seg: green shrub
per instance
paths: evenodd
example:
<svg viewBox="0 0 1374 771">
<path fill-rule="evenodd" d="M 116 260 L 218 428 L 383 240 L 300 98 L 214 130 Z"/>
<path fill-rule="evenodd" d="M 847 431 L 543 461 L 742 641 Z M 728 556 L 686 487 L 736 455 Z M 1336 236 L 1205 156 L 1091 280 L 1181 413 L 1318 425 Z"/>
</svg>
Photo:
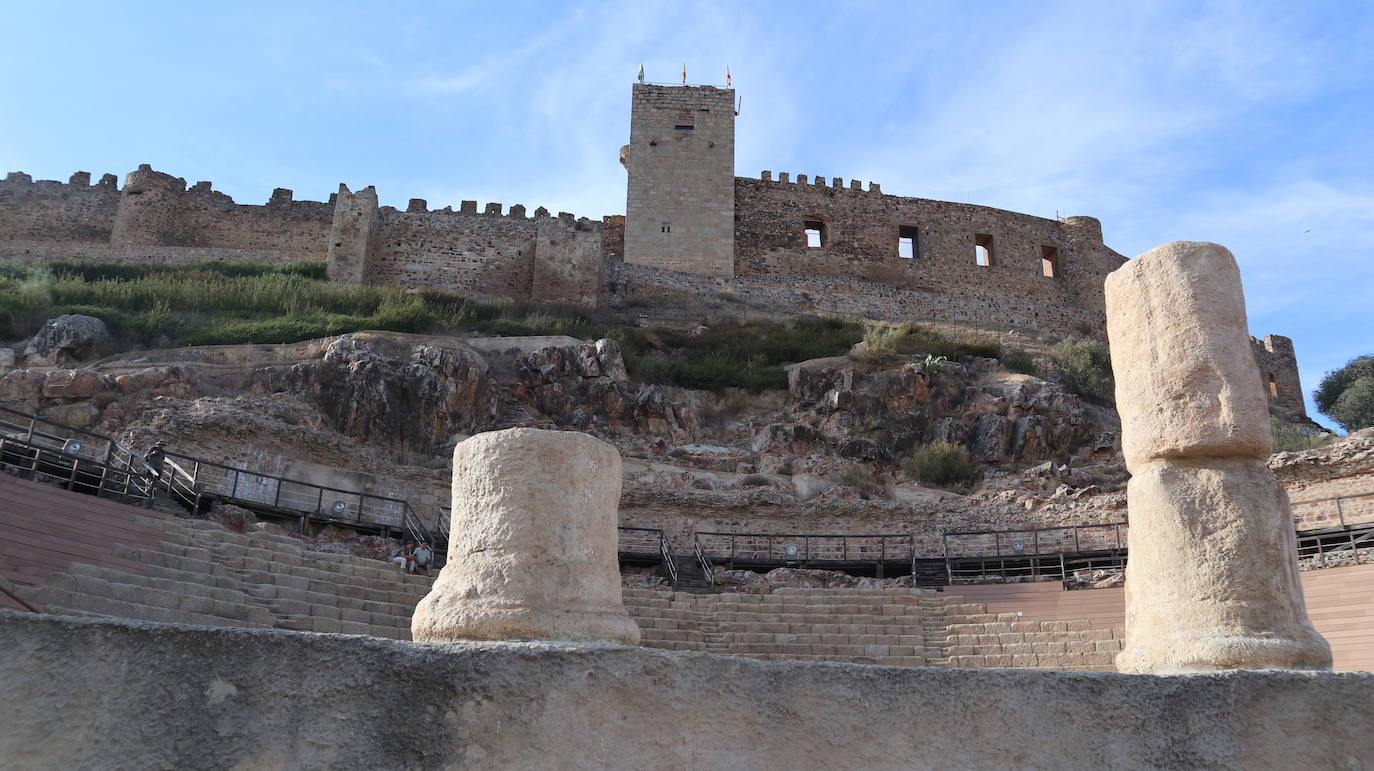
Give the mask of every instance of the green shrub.
<svg viewBox="0 0 1374 771">
<path fill-rule="evenodd" d="M 1327 373 L 1314 393 L 1314 400 L 1319 410 L 1330 417 L 1347 431 L 1355 431 L 1374 425 L 1374 356 L 1365 355 L 1354 358 L 1341 368 Z"/>
<path fill-rule="evenodd" d="M 945 441 L 940 441 L 927 444 L 917 449 L 905 465 L 909 477 L 924 484 L 943 486 L 950 486 L 971 480 L 976 475 L 976 467 L 968 451 L 964 446 Z"/>
<path fill-rule="evenodd" d="M 0 277 L 0 317 L 4 322 L 5 326 L 0 335 L 16 338 L 25 337 L 35 331 L 42 322 L 51 301 L 50 290 L 50 278 L 44 273 L 28 272 L 19 277 Z"/>
<path fill-rule="evenodd" d="M 1002 367 L 1009 371 L 1023 374 L 1034 375 L 1038 374 L 1038 367 L 1033 356 L 1025 351 L 1017 349 L 1008 349 L 1004 348 L 998 358 Z"/>
<path fill-rule="evenodd" d="M 855 466 L 846 469 L 838 475 L 838 480 L 839 484 L 849 487 L 860 488 L 864 488 L 873 484 L 873 475 L 870 469 L 865 466 Z"/>
<path fill-rule="evenodd" d="M 1097 340 L 1081 340 L 1069 339 L 1057 343 L 1051 350 L 1051 358 L 1065 375 L 1068 386 L 1081 395 L 1105 402 L 1114 401 L 1114 384 L 1109 348 Z"/>
</svg>

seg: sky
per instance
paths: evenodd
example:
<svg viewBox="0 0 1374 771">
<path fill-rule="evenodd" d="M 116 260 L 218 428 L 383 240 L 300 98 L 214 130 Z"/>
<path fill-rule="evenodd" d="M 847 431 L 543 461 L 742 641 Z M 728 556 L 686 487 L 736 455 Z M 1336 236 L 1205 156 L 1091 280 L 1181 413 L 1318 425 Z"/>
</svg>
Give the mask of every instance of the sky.
<svg viewBox="0 0 1374 771">
<path fill-rule="evenodd" d="M 1323 374 L 1374 348 L 1374 1 L 1333 2 L 740 2 L 350 2 L 124 3 L 0 0 L 0 168 L 63 181 L 75 170 L 124 175 L 142 162 L 190 181 L 207 180 L 242 203 L 265 203 L 273 187 L 292 188 L 298 199 L 325 200 L 340 184 L 377 187 L 382 203 L 402 207 L 415 196 L 438 208 L 470 199 L 600 216 L 625 212 L 625 175 L 617 151 L 627 142 L 631 84 L 641 63 L 650 81 L 695 83 L 723 85 L 728 66 L 740 102 L 735 173 L 754 177 L 763 169 L 879 182 L 886 193 L 982 204 L 1042 216 L 1090 215 L 1101 219 L 1107 244 L 1128 257 L 1176 239 L 1216 241 L 1232 249 L 1241 265 L 1252 333 L 1292 336 L 1312 417 L 1310 396 Z"/>
</svg>

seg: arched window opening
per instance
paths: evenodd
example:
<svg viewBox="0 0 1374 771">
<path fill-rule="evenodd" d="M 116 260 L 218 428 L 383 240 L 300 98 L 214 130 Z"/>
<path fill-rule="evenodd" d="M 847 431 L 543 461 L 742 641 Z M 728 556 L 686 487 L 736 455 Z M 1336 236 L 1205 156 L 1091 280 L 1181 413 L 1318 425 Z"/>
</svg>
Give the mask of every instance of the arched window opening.
<svg viewBox="0 0 1374 771">
<path fill-rule="evenodd" d="M 826 231 L 825 224 L 819 220 L 804 220 L 804 227 L 807 248 L 821 248 L 825 246 L 826 242 Z"/>
</svg>

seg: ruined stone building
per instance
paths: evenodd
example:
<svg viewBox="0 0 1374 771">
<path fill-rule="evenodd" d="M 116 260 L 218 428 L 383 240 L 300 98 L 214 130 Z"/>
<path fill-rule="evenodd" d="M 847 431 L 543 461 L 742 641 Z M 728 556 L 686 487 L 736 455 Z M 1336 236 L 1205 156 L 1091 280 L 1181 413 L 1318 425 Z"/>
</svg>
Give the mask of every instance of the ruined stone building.
<svg viewBox="0 0 1374 771">
<path fill-rule="evenodd" d="M 620 151 L 628 176 L 626 213 L 594 220 L 517 205 L 463 201 L 458 208 L 431 210 L 423 199 L 412 199 L 404 211 L 380 204 L 372 186 L 353 193 L 344 185 L 327 202 L 295 201 L 290 190 L 276 189 L 265 206 L 238 204 L 207 182 L 192 184 L 144 165 L 127 175 L 122 189 L 109 173 L 93 186 L 88 172 L 77 172 L 66 184 L 11 172 L 0 184 L 0 258 L 22 259 L 328 261 L 330 277 L 339 282 L 426 288 L 595 308 L 671 306 L 702 309 L 722 297 L 765 312 L 847 315 L 879 320 L 940 322 L 984 330 L 1020 332 L 1045 339 L 1069 336 L 1105 338 L 1103 281 L 1126 258 L 1105 245 L 1099 220 L 1084 216 L 1049 219 L 982 206 L 886 194 L 874 182 L 765 171 L 756 178 L 734 176 L 735 91 L 708 86 L 633 85 L 629 144 Z M 1301 413 L 1304 409 L 1291 340 L 1269 336 L 1252 342 L 1272 404 Z"/>
</svg>

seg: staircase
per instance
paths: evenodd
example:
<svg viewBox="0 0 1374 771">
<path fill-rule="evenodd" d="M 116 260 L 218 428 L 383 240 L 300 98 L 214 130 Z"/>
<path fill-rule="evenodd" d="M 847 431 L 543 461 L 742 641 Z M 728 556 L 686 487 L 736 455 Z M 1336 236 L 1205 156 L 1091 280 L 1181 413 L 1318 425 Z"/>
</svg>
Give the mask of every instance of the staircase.
<svg viewBox="0 0 1374 771">
<path fill-rule="evenodd" d="M 695 555 L 688 555 L 674 554 L 672 558 L 674 563 L 676 579 L 674 587 L 676 591 L 690 593 L 708 593 L 713 591 L 713 584 L 707 577 L 700 563 Z"/>
<path fill-rule="evenodd" d="M 1122 629 L 1093 629 L 1089 620 L 1023 622 L 1016 613 L 990 614 L 983 605 L 926 589 L 824 589 L 778 588 L 767 594 L 696 594 L 625 588 L 624 604 L 641 629 L 642 645 L 673 650 L 692 650 L 771 660 L 825 661 L 904 666 L 1007 667 L 1072 670 L 1111 670 L 1115 654 L 1122 648 Z"/>
</svg>

